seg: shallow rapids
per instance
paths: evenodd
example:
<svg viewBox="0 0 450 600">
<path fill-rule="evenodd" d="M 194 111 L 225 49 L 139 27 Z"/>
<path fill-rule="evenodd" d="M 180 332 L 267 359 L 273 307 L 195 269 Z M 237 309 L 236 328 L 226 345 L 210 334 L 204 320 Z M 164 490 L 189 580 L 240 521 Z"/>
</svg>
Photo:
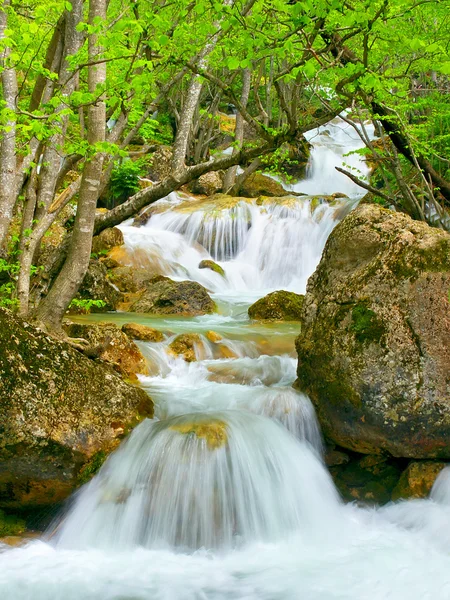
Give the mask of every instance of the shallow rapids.
<svg viewBox="0 0 450 600">
<path fill-rule="evenodd" d="M 338 119 L 310 134 L 313 150 L 307 179 L 294 185 L 293 190 L 315 196 L 261 201 L 252 200 L 214 206 L 173 195 L 157 205 L 147 225 L 138 228 L 129 223 L 122 226 L 129 262 L 177 279 L 194 279 L 209 289 L 219 308 L 218 313 L 192 319 L 129 314 L 91 315 L 82 321 L 136 322 L 154 327 L 164 334 L 163 342 L 138 342 L 150 371 L 140 382 L 155 402 L 155 420 L 142 422 L 106 462 L 93 480 L 76 493 L 44 537 L 16 548 L 0 543 L 0 599 L 7 600 L 445 600 L 450 599 L 450 467 L 441 473 L 428 500 L 393 503 L 382 508 L 343 504 L 322 461 L 322 439 L 311 400 L 291 387 L 296 377 L 295 339 L 300 323 L 252 323 L 246 314 L 249 304 L 269 291 L 283 288 L 303 294 L 331 230 L 357 202 L 361 191 L 333 168 L 345 162 L 364 175 L 368 168 L 358 155 L 343 156 L 362 145 L 356 131 Z M 189 363 L 170 349 L 178 334 L 195 333 L 194 359 Z M 224 275 L 198 266 L 203 259 L 215 260 L 224 270 Z M 346 193 L 350 198 L 323 198 L 335 192 Z"/>
</svg>

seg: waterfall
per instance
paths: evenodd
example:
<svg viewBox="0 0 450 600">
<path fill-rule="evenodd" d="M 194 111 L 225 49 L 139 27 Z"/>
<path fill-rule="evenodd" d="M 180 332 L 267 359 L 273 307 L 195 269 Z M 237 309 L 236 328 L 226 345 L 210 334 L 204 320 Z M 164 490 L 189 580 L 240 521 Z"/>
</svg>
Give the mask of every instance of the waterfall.
<svg viewBox="0 0 450 600">
<path fill-rule="evenodd" d="M 223 550 L 254 541 L 273 541 L 297 531 L 321 527 L 337 503 L 337 495 L 329 478 L 320 463 L 309 450 L 273 421 L 243 412 L 227 411 L 220 413 L 182 415 L 157 422 L 146 421 L 107 463 L 92 483 L 83 490 L 74 510 L 68 517 L 58 538 L 58 545 L 64 548 L 90 548 L 123 549 L 141 546 L 149 548 L 177 548 L 187 551 L 204 547 Z"/>
<path fill-rule="evenodd" d="M 296 375 L 295 339 L 299 323 L 252 323 L 246 313 L 249 304 L 272 290 L 284 289 L 303 294 L 334 226 L 357 204 L 362 191 L 333 167 L 345 165 L 365 176 L 369 169 L 355 150 L 363 146 L 355 129 L 339 118 L 307 135 L 313 146 L 306 180 L 295 183 L 290 190 L 308 195 L 270 199 L 217 198 L 200 200 L 175 193 L 154 205 L 147 225 L 122 224 L 129 264 L 180 280 L 191 279 L 207 287 L 219 306 L 219 313 L 190 319 L 126 314 L 91 315 L 86 319 L 115 321 L 118 325 L 132 321 L 155 327 L 165 335 L 161 342 L 138 342 L 150 369 L 139 381 L 155 402 L 155 420 L 144 420 L 106 461 L 96 476 L 76 493 L 46 537 L 13 549 L 0 541 L 0 598 L 7 600 L 378 600 L 442 600 L 450 598 L 450 467 L 441 471 L 429 499 L 397 502 L 378 509 L 341 502 L 322 459 L 322 439 L 311 399 L 292 388 Z M 173 353 L 171 343 L 183 332 L 197 335 L 192 363 Z M 216 260 L 226 276 L 198 266 L 203 259 Z M 338 192 L 349 197 L 330 197 Z"/>
</svg>

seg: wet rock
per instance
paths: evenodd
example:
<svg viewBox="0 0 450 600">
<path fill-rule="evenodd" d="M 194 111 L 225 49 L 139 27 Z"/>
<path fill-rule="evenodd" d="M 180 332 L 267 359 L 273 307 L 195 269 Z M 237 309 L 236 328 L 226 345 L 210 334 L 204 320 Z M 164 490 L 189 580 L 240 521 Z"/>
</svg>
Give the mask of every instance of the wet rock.
<svg viewBox="0 0 450 600">
<path fill-rule="evenodd" d="M 362 205 L 335 228 L 327 242 L 320 265 L 309 281 L 304 304 L 302 331 L 296 343 L 299 358 L 298 379 L 300 389 L 308 393 L 315 405 L 325 436 L 340 446 L 364 453 L 374 454 L 388 452 L 397 457 L 424 458 L 450 458 L 450 398 L 448 386 L 450 367 L 450 307 L 448 293 L 450 286 L 450 234 L 374 205 Z"/>
<path fill-rule="evenodd" d="M 153 403 L 144 391 L 128 384 L 107 364 L 92 361 L 66 343 L 55 340 L 33 326 L 13 316 L 10 312 L 0 309 L 0 507 L 8 510 L 54 504 L 65 499 L 79 483 L 80 470 L 93 462 L 99 453 L 106 455 L 117 446 L 120 438 L 143 418 L 153 414 Z"/>
<path fill-rule="evenodd" d="M 304 296 L 291 292 L 281 290 L 273 292 L 262 298 L 249 307 L 248 312 L 250 318 L 256 320 L 273 320 L 296 321 L 300 320 L 302 316 L 302 311 Z"/>
<path fill-rule="evenodd" d="M 223 277 L 226 277 L 225 272 L 223 268 L 215 262 L 212 260 L 205 259 L 207 260 L 203 260 L 198 264 L 199 269 L 209 269 L 219 274 Z"/>
<path fill-rule="evenodd" d="M 108 274 L 108 280 L 122 292 L 129 292 L 133 293 L 144 290 L 151 279 L 158 273 L 151 272 L 143 268 L 128 266 L 118 266 L 118 267 L 111 269 Z"/>
<path fill-rule="evenodd" d="M 415 498 L 424 498 L 428 497 L 435 481 L 440 472 L 447 466 L 446 463 L 429 461 L 412 461 L 402 474 L 399 481 L 393 491 L 392 496 L 392 500 Z"/>
<path fill-rule="evenodd" d="M 206 338 L 212 343 L 216 343 L 222 341 L 223 339 L 223 337 L 219 334 L 216 332 L 210 330 L 205 333 Z"/>
<path fill-rule="evenodd" d="M 142 313 L 161 314 L 175 314 L 187 316 L 195 316 L 213 313 L 216 309 L 216 305 L 210 297 L 206 289 L 198 283 L 190 281 L 174 281 L 167 277 L 157 276 L 150 281 L 146 290 L 135 303 L 132 304 L 130 309 L 134 312 Z"/>
<path fill-rule="evenodd" d="M 117 371 L 133 381 L 137 381 L 137 374 L 148 374 L 148 370 L 145 359 L 140 350 L 127 334 L 120 330 L 119 327 L 112 323 L 90 324 L 71 323 L 66 327 L 66 331 L 69 336 L 73 338 L 81 338 L 87 341 L 89 344 L 87 351 L 89 355 L 111 364 Z"/>
<path fill-rule="evenodd" d="M 122 325 L 122 331 L 128 336 L 133 339 L 136 339 L 141 341 L 156 342 L 160 342 L 165 339 L 164 334 L 160 331 L 150 327 L 143 325 L 135 323 L 130 323 Z"/>
<path fill-rule="evenodd" d="M 268 176 L 260 173 L 255 173 L 246 179 L 239 189 L 239 196 L 251 198 L 256 198 L 260 196 L 284 196 L 289 194 L 280 183 Z"/>
<path fill-rule="evenodd" d="M 88 270 L 78 292 L 76 299 L 87 301 L 100 301 L 99 305 L 90 303 L 89 310 L 80 309 L 73 303 L 68 312 L 71 313 L 88 312 L 101 313 L 115 310 L 118 304 L 122 299 L 122 294 L 109 282 L 107 277 L 108 271 L 104 264 L 94 259 L 91 259 Z"/>
<path fill-rule="evenodd" d="M 210 450 L 214 450 L 226 445 L 228 440 L 227 427 L 226 423 L 218 419 L 214 419 L 209 422 L 204 422 L 180 423 L 169 426 L 171 429 L 185 435 L 193 435 L 200 439 L 205 441 L 207 446 Z"/>
<path fill-rule="evenodd" d="M 201 359 L 204 354 L 204 348 L 202 340 L 198 334 L 180 334 L 173 340 L 169 346 L 170 351 L 173 355 L 182 357 L 187 362 L 194 362 L 198 360 L 198 356 Z"/>
<path fill-rule="evenodd" d="M 105 253 L 105 252 L 110 250 L 114 247 L 124 245 L 124 239 L 123 234 L 121 230 L 115 227 L 103 230 L 99 235 L 94 237 L 92 243 L 92 253 L 95 254 Z"/>
<path fill-rule="evenodd" d="M 347 464 L 350 460 L 349 454 L 333 449 L 328 449 L 325 454 L 324 461 L 325 459 L 325 464 L 329 467 L 333 467 Z"/>
<path fill-rule="evenodd" d="M 191 191 L 196 194 L 200 194 L 210 196 L 222 190 L 223 183 L 221 174 L 218 172 L 209 172 L 201 176 L 190 185 L 188 187 L 189 191 Z"/>
<path fill-rule="evenodd" d="M 401 472 L 401 467 L 394 462 L 387 461 L 386 457 L 372 465 L 365 464 L 361 459 L 356 456 L 349 461 L 330 468 L 330 472 L 338 489 L 346 501 L 359 501 L 366 504 L 385 504 L 391 500 L 392 491 L 398 482 Z"/>
</svg>

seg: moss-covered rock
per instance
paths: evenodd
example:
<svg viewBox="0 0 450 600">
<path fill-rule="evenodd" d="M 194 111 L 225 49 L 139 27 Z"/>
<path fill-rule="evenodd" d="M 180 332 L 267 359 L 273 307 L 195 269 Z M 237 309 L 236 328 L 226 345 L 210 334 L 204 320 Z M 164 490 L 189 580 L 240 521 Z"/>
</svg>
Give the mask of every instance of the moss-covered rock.
<svg viewBox="0 0 450 600">
<path fill-rule="evenodd" d="M 160 342 L 165 339 L 164 334 L 160 331 L 150 327 L 141 324 L 133 323 L 127 323 L 122 326 L 122 331 L 128 336 L 133 339 L 136 339 L 141 341 L 156 342 Z"/>
<path fill-rule="evenodd" d="M 450 234 L 397 213 L 372 205 L 363 205 L 351 213 L 331 233 L 318 268 L 309 281 L 304 304 L 302 330 L 296 344 L 299 359 L 298 382 L 301 389 L 309 394 L 315 405 L 325 436 L 340 446 L 364 453 L 388 452 L 397 457 L 422 458 L 450 458 L 450 399 L 448 375 L 450 371 L 450 307 L 448 293 L 450 286 Z"/>
<path fill-rule="evenodd" d="M 200 262 L 198 266 L 199 266 L 199 269 L 209 269 L 219 274 L 223 277 L 226 277 L 225 272 L 223 268 L 215 262 L 213 260 L 205 259 Z"/>
<path fill-rule="evenodd" d="M 198 357 L 202 358 L 204 354 L 204 347 L 201 338 L 198 334 L 180 334 L 173 340 L 169 346 L 170 351 L 173 355 L 182 357 L 187 362 L 194 362 L 198 360 Z"/>
<path fill-rule="evenodd" d="M 139 349 L 126 333 L 122 331 L 117 325 L 110 323 L 90 324 L 72 323 L 66 326 L 66 330 L 69 336 L 73 338 L 81 338 L 85 340 L 89 343 L 89 348 L 88 353 L 96 358 L 109 363 L 119 372 L 132 381 L 137 381 L 137 374 L 148 374 L 148 368 L 144 357 Z"/>
<path fill-rule="evenodd" d="M 250 318 L 256 320 L 272 320 L 297 321 L 301 319 L 304 296 L 291 292 L 281 290 L 270 293 L 257 301 L 249 307 L 248 312 Z"/>
<path fill-rule="evenodd" d="M 206 289 L 198 283 L 191 281 L 174 281 L 167 277 L 161 276 L 157 276 L 150 281 L 146 290 L 137 301 L 132 304 L 130 308 L 131 311 L 140 313 L 163 314 L 176 314 L 186 316 L 195 316 L 213 313 L 216 309 L 216 305 L 210 297 Z"/>
<path fill-rule="evenodd" d="M 251 198 L 256 198 L 260 196 L 280 196 L 289 195 L 289 192 L 285 190 L 281 183 L 266 175 L 259 173 L 254 173 L 247 178 L 241 186 L 239 190 L 239 196 Z"/>
<path fill-rule="evenodd" d="M 428 497 L 435 481 L 442 470 L 447 466 L 446 463 L 431 461 L 412 461 L 402 474 L 396 486 L 393 491 L 392 496 L 392 500 L 415 498 L 424 498 Z"/>
<path fill-rule="evenodd" d="M 115 227 L 104 230 L 98 235 L 93 238 L 92 245 L 92 253 L 97 254 L 104 253 L 110 250 L 114 247 L 124 245 L 124 239 L 123 234 L 121 230 Z"/>
<path fill-rule="evenodd" d="M 10 312 L 0 309 L 0 507 L 7 509 L 26 508 L 54 504 L 66 498 L 79 483 L 78 478 L 81 470 L 99 451 L 107 454 L 116 447 L 122 436 L 142 419 L 153 415 L 153 403 L 144 391 L 128 384 L 107 364 L 94 362 L 64 342 L 55 340 L 30 324 L 13 316 Z"/>
</svg>

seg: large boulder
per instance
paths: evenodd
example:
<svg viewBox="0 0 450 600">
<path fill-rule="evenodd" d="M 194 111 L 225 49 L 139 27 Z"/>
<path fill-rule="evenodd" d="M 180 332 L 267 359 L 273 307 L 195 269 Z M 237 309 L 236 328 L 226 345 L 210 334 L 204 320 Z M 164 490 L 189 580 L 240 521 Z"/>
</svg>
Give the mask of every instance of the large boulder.
<svg viewBox="0 0 450 600">
<path fill-rule="evenodd" d="M 167 277 L 161 276 L 156 276 L 150 282 L 145 292 L 141 295 L 139 299 L 131 305 L 130 310 L 134 312 L 142 313 L 161 314 L 176 314 L 186 316 L 196 316 L 213 313 L 216 309 L 216 305 L 209 295 L 206 289 L 198 283 L 191 281 L 174 281 Z"/>
<path fill-rule="evenodd" d="M 296 342 L 298 357 L 298 386 L 313 399 L 325 435 L 340 446 L 364 453 L 388 452 L 397 457 L 426 458 L 450 458 L 450 234 L 405 216 L 373 205 L 364 205 L 352 212 L 334 230 L 328 240 L 319 266 L 309 281 L 304 304 L 302 331 Z"/>
<path fill-rule="evenodd" d="M 248 308 L 248 313 L 250 318 L 256 320 L 278 320 L 291 321 L 300 320 L 302 316 L 302 312 L 304 296 L 288 291 L 280 290 L 271 293 L 258 300 Z"/>
<path fill-rule="evenodd" d="M 92 361 L 66 343 L 53 339 L 37 328 L 13 316 L 10 312 L 0 309 L 0 509 L 22 509 L 57 503 L 66 498 L 79 484 L 90 476 L 108 453 L 116 447 L 123 436 L 143 418 L 153 416 L 153 403 L 143 390 L 126 383 L 110 366 Z"/>
</svg>

